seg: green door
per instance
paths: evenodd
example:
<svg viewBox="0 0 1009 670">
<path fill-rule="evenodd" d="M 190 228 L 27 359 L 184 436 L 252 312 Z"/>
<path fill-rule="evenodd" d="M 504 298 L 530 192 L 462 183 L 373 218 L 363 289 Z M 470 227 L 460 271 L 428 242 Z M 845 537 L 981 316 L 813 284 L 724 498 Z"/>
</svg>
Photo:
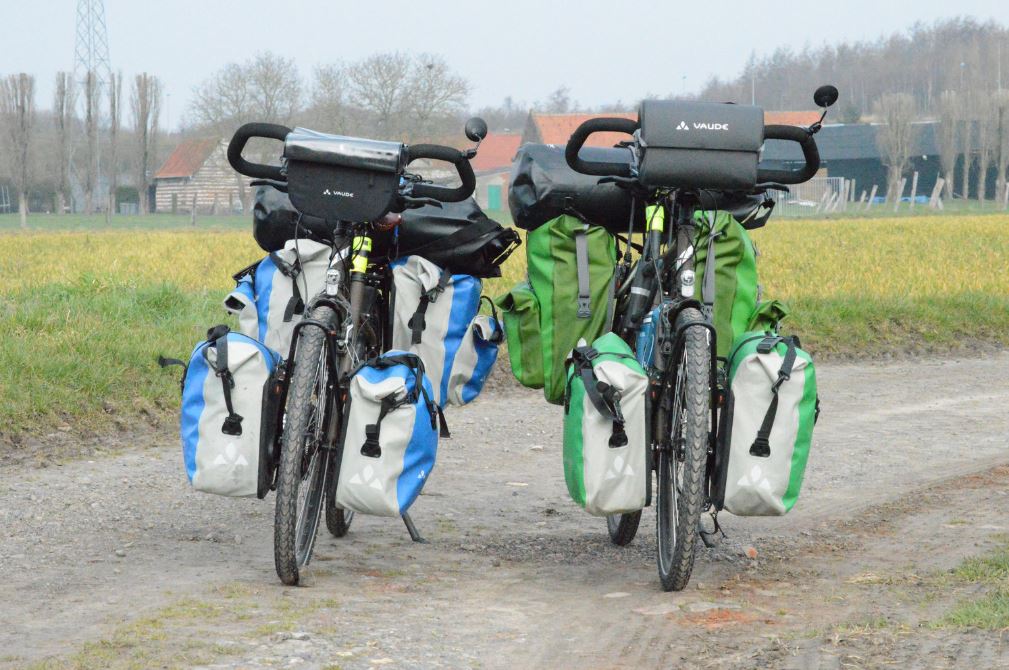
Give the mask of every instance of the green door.
<svg viewBox="0 0 1009 670">
<path fill-rule="evenodd" d="M 488 210 L 502 210 L 502 189 L 501 185 L 492 185 L 488 185 Z"/>
</svg>

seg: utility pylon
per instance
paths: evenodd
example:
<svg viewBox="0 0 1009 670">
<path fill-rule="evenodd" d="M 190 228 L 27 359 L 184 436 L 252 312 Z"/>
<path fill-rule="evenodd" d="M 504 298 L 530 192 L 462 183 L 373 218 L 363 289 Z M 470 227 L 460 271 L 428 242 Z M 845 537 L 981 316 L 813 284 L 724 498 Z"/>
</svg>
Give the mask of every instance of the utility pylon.
<svg viewBox="0 0 1009 670">
<path fill-rule="evenodd" d="M 74 68 L 74 78 L 82 83 L 88 72 L 94 72 L 100 87 L 104 87 L 111 78 L 111 72 L 105 16 L 104 0 L 77 0 L 76 34 Z"/>
</svg>

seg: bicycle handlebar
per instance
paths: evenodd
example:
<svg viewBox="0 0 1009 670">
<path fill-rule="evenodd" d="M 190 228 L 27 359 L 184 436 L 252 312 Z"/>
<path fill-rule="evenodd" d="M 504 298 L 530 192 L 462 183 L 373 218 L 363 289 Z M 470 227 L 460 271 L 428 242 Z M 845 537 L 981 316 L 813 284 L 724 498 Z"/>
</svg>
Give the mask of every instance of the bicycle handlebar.
<svg viewBox="0 0 1009 670">
<path fill-rule="evenodd" d="M 582 147 L 590 135 L 597 132 L 617 132 L 632 135 L 639 127 L 638 122 L 630 119 L 608 117 L 591 119 L 582 123 L 571 136 L 565 148 L 565 159 L 569 166 L 578 173 L 597 176 L 631 177 L 630 163 L 617 163 L 601 161 L 592 161 L 581 159 L 579 153 Z"/>
<path fill-rule="evenodd" d="M 276 166 L 250 162 L 243 158 L 242 153 L 249 140 L 255 138 L 260 138 L 284 141 L 291 129 L 283 125 L 267 123 L 248 123 L 243 125 L 236 131 L 229 144 L 227 152 L 228 161 L 235 170 L 241 174 L 256 179 L 269 179 L 279 181 L 287 181 L 280 166 Z"/>
<path fill-rule="evenodd" d="M 764 130 L 764 138 L 791 141 L 801 145 L 805 163 L 801 169 L 774 169 L 757 167 L 757 183 L 774 182 L 784 184 L 797 184 L 805 182 L 812 178 L 819 169 L 820 159 L 817 146 L 811 131 L 803 127 L 784 125 L 767 125 Z"/>
<path fill-rule="evenodd" d="M 408 164 L 415 160 L 424 158 L 452 163 L 456 169 L 461 181 L 461 186 L 454 188 L 423 183 L 414 184 L 412 190 L 413 197 L 430 198 L 443 202 L 458 202 L 463 201 L 470 197 L 474 191 L 476 186 L 475 176 L 467 154 L 451 147 L 428 144 L 417 144 L 408 147 Z"/>
</svg>

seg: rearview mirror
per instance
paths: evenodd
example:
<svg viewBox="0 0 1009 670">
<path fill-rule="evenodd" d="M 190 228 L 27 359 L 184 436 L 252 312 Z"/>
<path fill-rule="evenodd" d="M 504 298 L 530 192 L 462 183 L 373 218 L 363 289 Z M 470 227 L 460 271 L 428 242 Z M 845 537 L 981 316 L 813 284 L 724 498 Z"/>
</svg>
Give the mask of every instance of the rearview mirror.
<svg viewBox="0 0 1009 670">
<path fill-rule="evenodd" d="M 824 85 L 815 90 L 813 98 L 816 105 L 825 109 L 835 104 L 839 96 L 838 89 L 832 85 Z"/>
<path fill-rule="evenodd" d="M 474 142 L 481 142 L 486 136 L 488 132 L 488 128 L 486 123 L 482 118 L 476 117 L 472 117 L 465 123 L 465 133 L 468 139 Z"/>
</svg>

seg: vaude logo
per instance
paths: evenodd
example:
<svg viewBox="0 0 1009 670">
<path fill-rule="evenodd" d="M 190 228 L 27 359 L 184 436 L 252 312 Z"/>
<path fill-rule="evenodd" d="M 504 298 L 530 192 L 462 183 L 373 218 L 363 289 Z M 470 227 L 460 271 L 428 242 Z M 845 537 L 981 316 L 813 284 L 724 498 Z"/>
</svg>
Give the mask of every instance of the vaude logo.
<svg viewBox="0 0 1009 670">
<path fill-rule="evenodd" d="M 772 484 L 764 475 L 759 465 L 754 465 L 748 474 L 744 474 L 737 483 L 737 486 L 746 488 L 752 486 L 768 492 L 772 491 Z"/>
<path fill-rule="evenodd" d="M 698 130 L 714 130 L 725 131 L 729 130 L 729 124 L 700 122 L 694 122 L 692 125 L 693 129 Z M 681 121 L 676 130 L 690 130 L 690 127 L 686 123 Z"/>
<path fill-rule="evenodd" d="M 224 453 L 219 453 L 214 460 L 213 464 L 216 466 L 229 466 L 233 467 L 244 466 L 248 466 L 250 462 L 238 450 L 237 445 L 233 442 L 229 442 L 225 447 Z"/>
<path fill-rule="evenodd" d="M 618 455 L 613 460 L 604 476 L 604 480 L 609 480 L 624 477 L 633 476 L 634 472 L 629 463 L 622 457 Z"/>
<path fill-rule="evenodd" d="M 354 193 L 342 191 L 331 190 L 327 188 L 322 194 L 325 196 L 332 196 L 339 197 L 354 198 Z"/>
<path fill-rule="evenodd" d="M 371 465 L 366 465 L 362 471 L 353 475 L 349 480 L 349 484 L 364 486 L 371 488 L 377 489 L 381 491 L 383 488 L 381 483 L 375 476 L 375 472 Z"/>
</svg>

